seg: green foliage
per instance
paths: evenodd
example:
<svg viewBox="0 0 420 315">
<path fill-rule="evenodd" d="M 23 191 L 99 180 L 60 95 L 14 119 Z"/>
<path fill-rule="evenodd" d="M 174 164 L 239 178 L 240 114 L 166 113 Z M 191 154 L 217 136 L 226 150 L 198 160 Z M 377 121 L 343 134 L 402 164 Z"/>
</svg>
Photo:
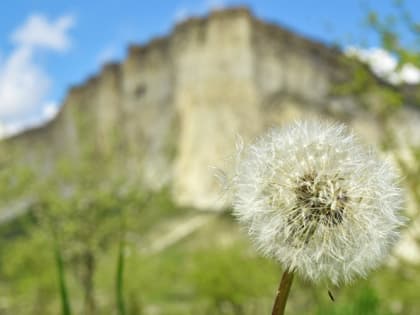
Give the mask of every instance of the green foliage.
<svg viewBox="0 0 420 315">
<path fill-rule="evenodd" d="M 126 284 L 128 291 L 133 291 L 141 294 L 137 298 L 147 305 L 158 305 L 163 314 L 245 314 L 252 307 L 256 307 L 260 304 L 271 304 L 271 297 L 275 289 L 279 274 L 279 269 L 274 263 L 257 256 L 241 243 L 229 248 L 207 247 L 199 249 L 193 248 L 191 242 L 195 242 L 200 236 L 195 234 L 191 240 L 168 249 L 157 255 L 152 256 L 132 253 L 127 262 L 126 269 L 130 275 Z"/>
<path fill-rule="evenodd" d="M 351 302 L 344 303 L 338 302 L 329 305 L 320 307 L 317 313 L 319 315 L 361 315 L 359 314 L 368 315 L 387 315 L 391 313 L 382 310 L 380 306 L 380 301 L 375 290 L 369 287 L 362 287 Z"/>
<path fill-rule="evenodd" d="M 152 254 L 140 251 L 148 234 L 154 233 L 158 223 L 189 214 L 188 210 L 173 207 L 168 199 L 168 192 L 153 194 L 147 203 L 138 199 L 122 199 L 119 204 L 127 210 L 127 204 L 141 206 L 140 213 L 128 211 L 124 213 L 127 225 L 124 256 L 122 252 L 120 217 L 108 213 L 110 220 L 115 222 L 106 226 L 116 229 L 107 231 L 115 237 L 106 237 L 101 249 L 94 250 L 97 263 L 94 274 L 96 314 L 109 314 L 118 312 L 129 315 L 149 314 L 156 312 L 169 315 L 194 314 L 269 314 L 281 272 L 273 261 L 259 257 L 229 215 L 218 216 L 215 221 L 187 238 L 160 252 Z M 0 285 L 0 293 L 9 301 L 7 313 L 18 314 L 57 314 L 60 309 L 60 292 L 55 270 L 54 246 L 45 225 L 39 226 L 39 222 L 29 216 L 20 224 L 26 233 L 5 243 L 0 247 L 1 275 L 6 281 Z M 289 308 L 290 314 L 353 314 L 386 315 L 389 300 L 400 299 L 403 304 L 410 302 L 411 308 L 405 308 L 404 314 L 416 314 L 416 293 L 419 288 L 418 273 L 408 279 L 394 270 L 382 270 L 370 277 L 370 282 L 362 281 L 359 285 L 341 289 L 334 303 L 328 300 L 326 289 L 311 286 L 298 280 L 293 284 Z M 66 270 L 66 284 L 74 313 L 83 313 L 83 295 L 79 278 L 68 248 L 75 244 L 59 230 L 60 249 L 64 252 L 62 259 Z M 118 304 L 124 298 L 123 312 Z M 391 289 L 398 283 L 399 290 Z M 108 221 L 102 218 L 98 225 Z M 26 302 L 26 306 L 21 305 L 22 300 Z M 119 293 L 116 304 L 115 297 Z"/>
<path fill-rule="evenodd" d="M 352 70 L 351 74 L 352 76 L 351 80 L 335 85 L 333 89 L 332 93 L 336 95 L 359 95 L 365 92 L 367 87 L 375 84 L 374 78 L 366 66 L 361 63 L 356 61 L 352 62 L 346 58 L 344 58 L 340 61 Z"/>
<path fill-rule="evenodd" d="M 32 311 L 38 310 L 41 313 L 48 314 L 51 307 L 59 306 L 57 302 L 59 297 L 59 287 L 57 286 L 56 275 L 54 265 L 54 255 L 43 232 L 36 228 L 34 224 L 28 222 L 25 225 L 26 233 L 6 240 L 1 238 L 0 255 L 0 276 L 2 280 L 0 284 L 0 290 L 3 302 L 7 302 L 6 314 L 28 314 Z"/>
<path fill-rule="evenodd" d="M 272 295 L 275 291 L 276 281 L 280 273 L 276 265 L 267 260 L 250 254 L 244 249 L 239 248 L 219 249 L 220 250 L 197 251 L 194 255 L 194 264 L 190 275 L 191 277 L 190 281 L 193 286 L 198 299 L 205 299 L 209 304 L 210 310 L 221 314 L 223 309 L 228 307 L 238 314 L 244 314 L 246 307 L 262 298 Z"/>
<path fill-rule="evenodd" d="M 0 204 L 6 204 L 13 201 L 17 198 L 21 196 L 22 192 L 26 190 L 35 180 L 35 175 L 32 169 L 26 166 L 19 165 L 15 163 L 11 164 L 8 163 L 7 167 L 0 168 L 0 200 L 1 198 Z"/>
<path fill-rule="evenodd" d="M 332 90 L 333 95 L 347 96 L 354 97 L 366 107 L 383 117 L 393 113 L 395 109 L 406 103 L 415 104 L 420 105 L 420 94 L 417 89 L 408 93 L 401 88 L 392 86 L 375 77 L 368 69 L 368 67 L 357 60 L 346 58 L 341 61 L 345 64 L 345 68 L 350 69 L 350 76 L 343 82 L 337 83 Z M 390 14 L 383 16 L 374 11 L 370 10 L 366 11 L 365 23 L 365 27 L 376 35 L 380 42 L 383 48 L 395 56 L 398 62 L 397 68 L 401 68 L 405 64 L 409 63 L 420 68 L 420 23 L 416 22 L 407 8 L 404 1 L 393 1 L 394 9 Z M 403 41 L 400 36 L 404 30 L 406 35 Z"/>
<path fill-rule="evenodd" d="M 393 1 L 394 9 L 390 14 L 383 16 L 379 16 L 377 12 L 373 11 L 369 11 L 366 16 L 366 25 L 369 29 L 374 31 L 382 43 L 383 48 L 396 55 L 401 65 L 405 63 L 411 63 L 419 67 L 420 65 L 420 26 L 419 22 L 414 21 L 410 11 L 406 8 L 405 1 L 398 0 L 400 1 Z M 402 41 L 400 35 L 402 31 L 406 31 L 409 35 L 410 33 L 409 40 Z"/>
<path fill-rule="evenodd" d="M 341 59 L 341 61 L 347 69 L 350 69 L 350 79 L 341 83 L 337 83 L 333 86 L 331 91 L 332 95 L 356 97 L 359 102 L 367 108 L 378 114 L 387 114 L 391 113 L 404 104 L 404 98 L 401 91 L 394 87 L 379 81 L 370 71 L 367 66 L 361 63 L 360 61 L 352 59 L 346 57 Z"/>
</svg>

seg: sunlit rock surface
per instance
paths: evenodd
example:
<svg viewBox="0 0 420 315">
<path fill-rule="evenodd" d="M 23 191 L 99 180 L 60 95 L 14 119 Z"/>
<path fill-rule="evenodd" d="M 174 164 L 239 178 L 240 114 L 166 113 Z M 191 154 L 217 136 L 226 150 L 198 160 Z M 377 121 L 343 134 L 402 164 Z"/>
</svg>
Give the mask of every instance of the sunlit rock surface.
<svg viewBox="0 0 420 315">
<path fill-rule="evenodd" d="M 190 19 L 177 25 L 168 37 L 156 39 L 144 46 L 130 46 L 125 60 L 119 63 L 105 65 L 100 73 L 70 90 L 56 119 L 44 127 L 25 132 L 8 140 L 8 144 L 19 150 L 22 159 L 47 172 L 53 162 L 61 158 L 74 159 L 82 158 L 84 150 L 88 148 L 119 161 L 118 172 L 141 179 L 147 188 L 156 189 L 169 186 L 177 203 L 202 209 L 223 209 L 228 204 L 214 175 L 214 168 L 230 169 L 234 159 L 235 145 L 239 135 L 246 141 L 258 135 L 268 128 L 302 117 L 323 116 L 343 121 L 353 126 L 366 143 L 382 145 L 387 135 L 386 130 L 400 130 L 397 126 L 404 125 L 405 117 L 409 117 L 413 128 L 419 132 L 420 112 L 415 106 L 400 108 L 394 118 L 383 119 L 383 104 L 373 94 L 368 102 L 360 100 L 357 95 L 340 96 L 334 93 L 334 87 L 351 79 L 351 72 L 343 54 L 337 49 L 302 37 L 279 26 L 258 20 L 247 9 L 235 8 L 210 13 L 207 17 Z"/>
</svg>

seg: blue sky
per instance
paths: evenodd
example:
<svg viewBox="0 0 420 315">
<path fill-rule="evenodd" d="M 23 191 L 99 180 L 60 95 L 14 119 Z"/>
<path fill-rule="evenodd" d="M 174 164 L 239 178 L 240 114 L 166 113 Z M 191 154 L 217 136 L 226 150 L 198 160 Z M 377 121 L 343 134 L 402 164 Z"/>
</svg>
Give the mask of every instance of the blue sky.
<svg viewBox="0 0 420 315">
<path fill-rule="evenodd" d="M 343 46 L 361 44 L 372 46 L 378 45 L 376 38 L 362 26 L 368 8 L 374 9 L 384 15 L 392 11 L 392 0 L 375 1 L 361 0 L 312 0 L 233 1 L 225 0 L 171 1 L 101 1 L 7 0 L 0 3 L 1 18 L 0 23 L 0 137 L 3 128 L 14 131 L 26 124 L 35 124 L 53 117 L 57 107 L 62 101 L 69 86 L 80 83 L 89 76 L 98 71 L 103 61 L 120 60 L 125 56 L 128 43 L 144 43 L 155 36 L 169 33 L 175 23 L 191 15 L 203 15 L 211 9 L 241 4 L 249 7 L 259 17 L 288 27 L 310 37 L 329 43 L 337 43 Z M 406 1 L 407 6 L 416 18 L 420 21 L 420 1 Z"/>
</svg>

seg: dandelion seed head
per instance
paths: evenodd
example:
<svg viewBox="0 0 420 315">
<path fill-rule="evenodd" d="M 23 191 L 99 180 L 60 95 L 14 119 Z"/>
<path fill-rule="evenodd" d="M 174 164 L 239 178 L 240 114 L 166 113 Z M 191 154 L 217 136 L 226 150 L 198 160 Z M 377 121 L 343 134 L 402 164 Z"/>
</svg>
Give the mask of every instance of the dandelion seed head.
<svg viewBox="0 0 420 315">
<path fill-rule="evenodd" d="M 232 183 L 234 198 L 234 214 L 247 229 L 257 247 L 263 254 L 279 261 L 284 267 L 295 271 L 305 278 L 315 282 L 326 281 L 336 284 L 349 282 L 358 276 L 364 277 L 372 269 L 381 264 L 398 237 L 398 231 L 404 221 L 400 214 L 402 203 L 402 193 L 397 184 L 399 178 L 391 164 L 381 160 L 371 151 L 367 149 L 342 125 L 313 120 L 309 121 L 297 122 L 287 127 L 272 130 L 260 138 L 252 145 L 244 146 L 238 158 L 235 176 Z"/>
</svg>

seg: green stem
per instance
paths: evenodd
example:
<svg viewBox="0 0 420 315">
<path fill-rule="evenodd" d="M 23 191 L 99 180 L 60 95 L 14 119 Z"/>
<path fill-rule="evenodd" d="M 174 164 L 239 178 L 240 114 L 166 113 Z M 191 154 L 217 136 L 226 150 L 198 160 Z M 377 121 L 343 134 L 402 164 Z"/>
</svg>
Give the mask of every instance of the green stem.
<svg viewBox="0 0 420 315">
<path fill-rule="evenodd" d="M 125 315 L 125 307 L 123 290 L 124 288 L 123 280 L 124 274 L 124 250 L 125 244 L 124 239 L 125 225 L 121 217 L 121 227 L 119 244 L 118 255 L 116 281 L 116 296 L 118 312 L 118 315 Z"/>
<path fill-rule="evenodd" d="M 279 289 L 278 287 L 276 298 L 273 306 L 272 315 L 283 315 L 285 310 L 286 305 L 290 290 L 293 280 L 294 275 L 293 271 L 291 272 L 290 272 L 286 269 L 283 274 L 280 282 Z"/>
<path fill-rule="evenodd" d="M 55 241 L 54 248 L 56 265 L 57 267 L 58 276 L 60 292 L 60 295 L 62 307 L 62 315 L 71 315 L 71 310 L 69 301 L 67 288 L 65 279 L 64 268 L 61 251 L 57 243 L 57 241 Z"/>
</svg>

